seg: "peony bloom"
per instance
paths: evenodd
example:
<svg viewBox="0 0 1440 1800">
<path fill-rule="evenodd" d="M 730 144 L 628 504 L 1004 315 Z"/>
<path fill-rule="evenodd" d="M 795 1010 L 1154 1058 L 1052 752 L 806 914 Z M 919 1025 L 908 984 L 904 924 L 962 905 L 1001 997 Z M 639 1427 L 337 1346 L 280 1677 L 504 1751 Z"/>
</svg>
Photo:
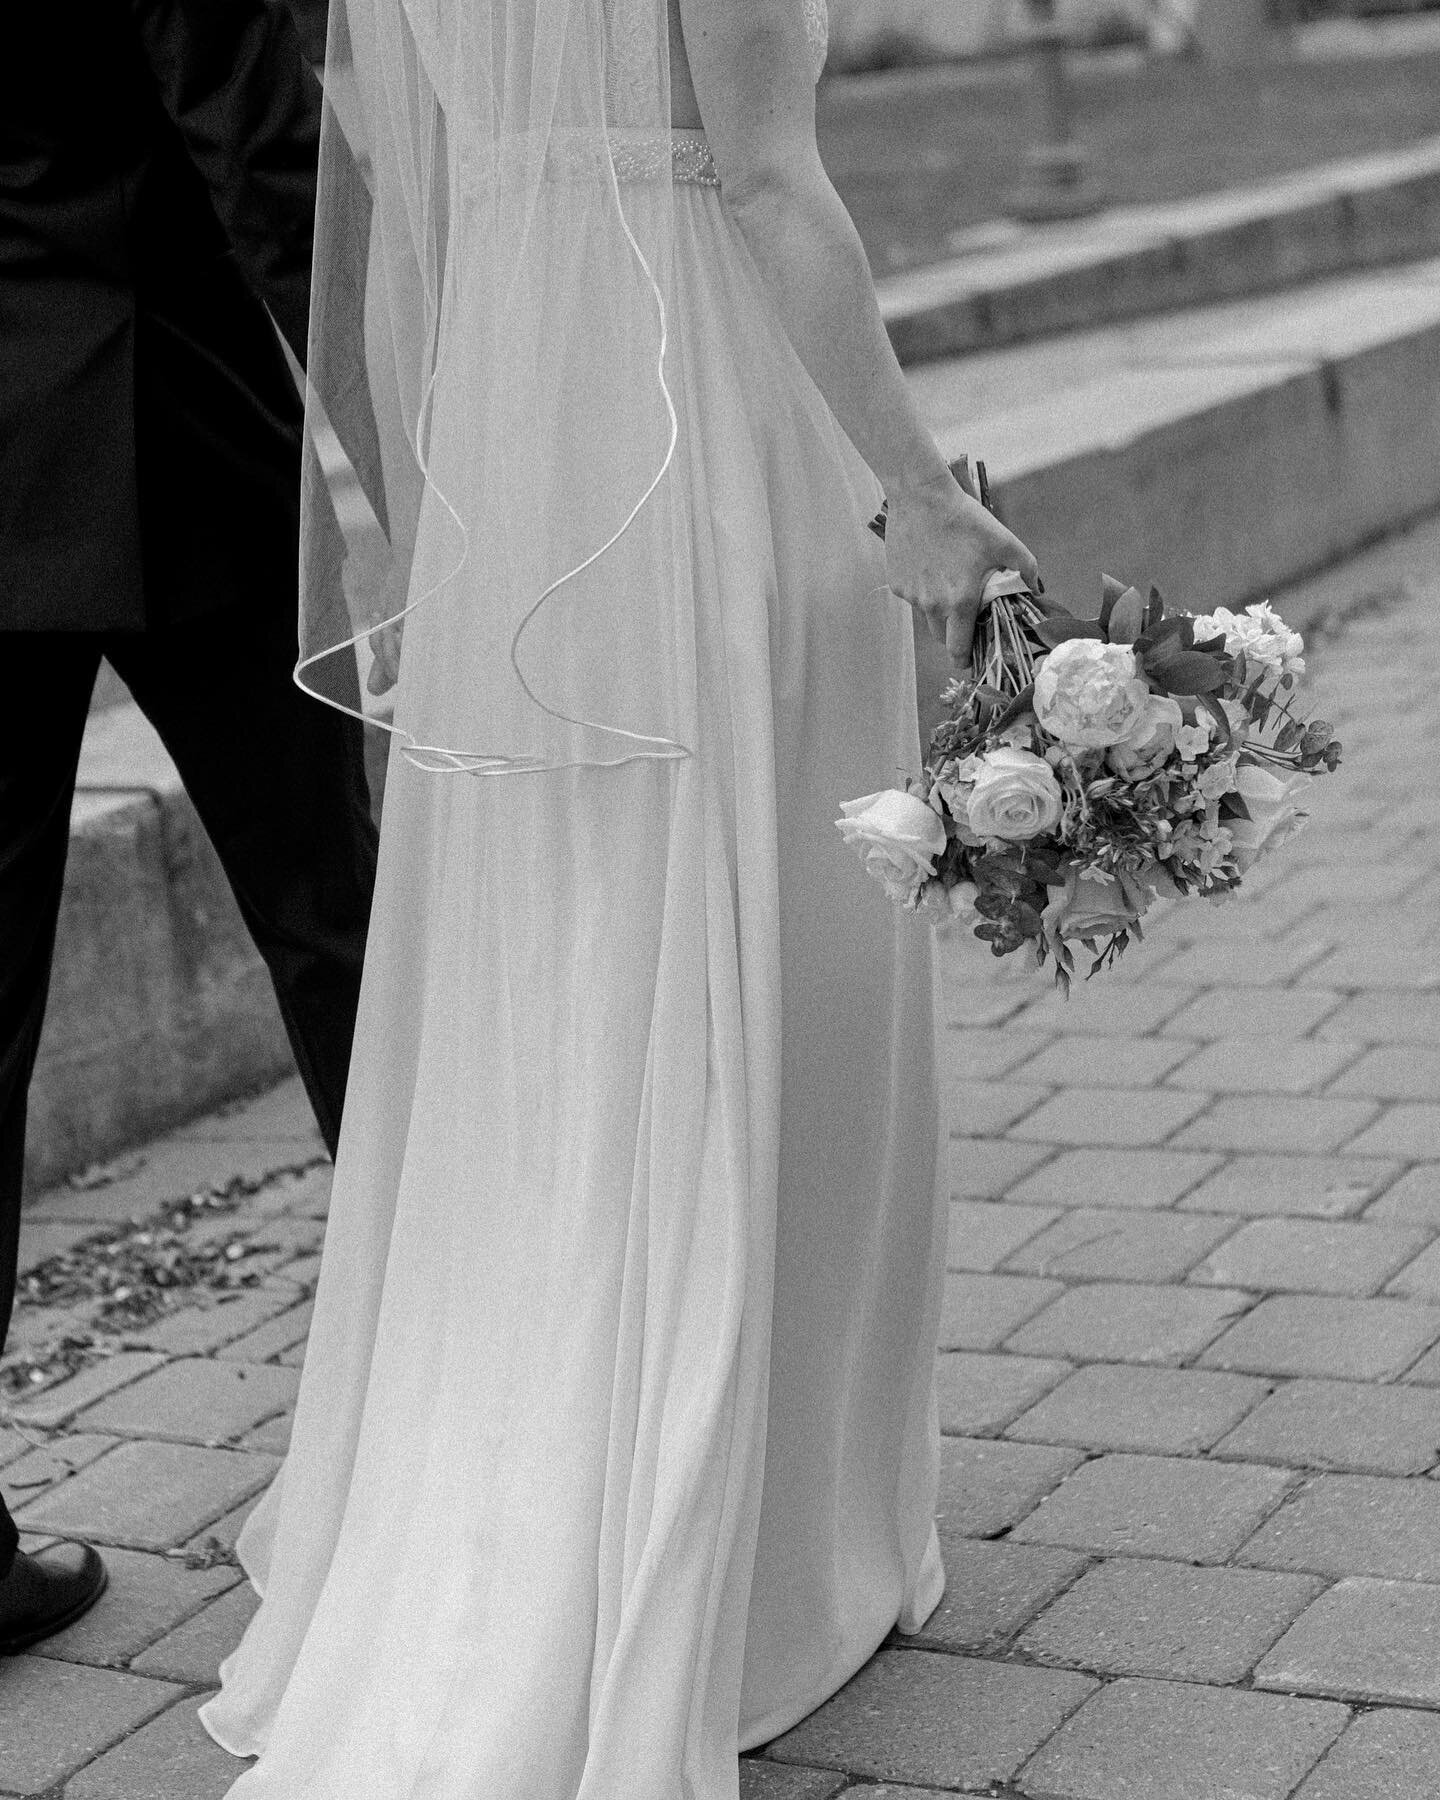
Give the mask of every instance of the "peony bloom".
<svg viewBox="0 0 1440 1800">
<path fill-rule="evenodd" d="M 1003 746 L 990 750 L 981 760 L 981 767 L 967 801 L 966 816 L 970 829 L 980 838 L 1022 842 L 1051 829 L 1060 819 L 1062 793 L 1050 764 L 1029 751 Z"/>
<path fill-rule="evenodd" d="M 1177 732 L 1184 728 L 1184 716 L 1178 702 L 1171 696 L 1149 694 L 1146 708 L 1127 738 L 1109 748 L 1106 759 L 1111 772 L 1128 782 L 1140 782 L 1155 773 L 1166 760 L 1176 745 Z"/>
<path fill-rule="evenodd" d="M 1309 784 L 1311 776 L 1299 772 L 1281 776 L 1247 763 L 1236 770 L 1235 785 L 1249 812 L 1249 818 L 1230 818 L 1225 822 L 1231 841 L 1231 855 L 1238 871 L 1243 875 L 1266 849 L 1278 846 L 1300 829 L 1304 821 L 1295 804 L 1296 798 Z"/>
<path fill-rule="evenodd" d="M 844 841 L 858 849 L 867 872 L 882 883 L 889 898 L 904 905 L 914 902 L 923 884 L 934 876 L 934 859 L 946 848 L 945 826 L 936 811 L 915 795 L 895 790 L 888 790 L 841 804 L 843 817 L 836 822 Z"/>
<path fill-rule="evenodd" d="M 1147 908 L 1149 896 L 1136 885 L 1106 874 L 1080 874 L 1071 869 L 1063 888 L 1055 888 L 1043 915 L 1045 928 L 1050 939 L 1107 939 L 1134 924 Z"/>
<path fill-rule="evenodd" d="M 1071 749 L 1106 748 L 1124 741 L 1144 716 L 1149 693 L 1146 683 L 1137 675 L 1134 651 L 1127 646 L 1108 644 L 1092 638 L 1071 638 L 1049 651 L 1035 678 L 1034 709 L 1042 729 Z"/>
</svg>

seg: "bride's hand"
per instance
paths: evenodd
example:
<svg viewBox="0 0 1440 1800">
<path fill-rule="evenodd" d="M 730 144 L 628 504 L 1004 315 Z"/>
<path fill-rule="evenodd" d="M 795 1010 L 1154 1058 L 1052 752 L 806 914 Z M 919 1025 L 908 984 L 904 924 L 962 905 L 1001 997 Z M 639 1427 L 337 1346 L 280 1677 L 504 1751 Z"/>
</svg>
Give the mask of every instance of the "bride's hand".
<svg viewBox="0 0 1440 1800">
<path fill-rule="evenodd" d="M 977 500 L 967 493 L 947 469 L 932 477 L 889 494 L 885 534 L 887 581 L 892 591 L 923 616 L 932 635 L 945 644 L 953 665 L 963 665 L 968 656 L 986 577 L 993 569 L 1017 569 L 1033 590 L 1039 581 L 1037 561 L 1028 548 Z"/>
</svg>

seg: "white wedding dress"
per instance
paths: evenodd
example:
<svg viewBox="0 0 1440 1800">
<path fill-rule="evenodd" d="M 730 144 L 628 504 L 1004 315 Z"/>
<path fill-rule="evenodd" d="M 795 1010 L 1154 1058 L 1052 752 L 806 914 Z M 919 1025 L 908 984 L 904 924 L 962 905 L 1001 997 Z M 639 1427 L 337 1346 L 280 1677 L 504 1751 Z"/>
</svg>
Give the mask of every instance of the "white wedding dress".
<svg viewBox="0 0 1440 1800">
<path fill-rule="evenodd" d="M 435 776 L 392 757 L 374 918 L 322 1272 L 289 1459 L 240 1539 L 240 1557 L 265 1600 L 201 1717 L 226 1749 L 260 1759 L 231 1789 L 233 1800 L 734 1800 L 738 1751 L 779 1735 L 844 1684 L 896 1625 L 913 1630 L 937 1603 L 944 1580 L 932 1521 L 938 1450 L 932 1382 L 942 1268 L 930 930 L 893 910 L 844 849 L 833 825 L 841 801 L 891 782 L 917 755 L 910 614 L 884 590 L 883 551 L 866 527 L 880 492 L 791 350 L 693 133 L 675 139 L 677 463 L 694 546 L 699 741 L 691 758 L 491 780 Z"/>
</svg>

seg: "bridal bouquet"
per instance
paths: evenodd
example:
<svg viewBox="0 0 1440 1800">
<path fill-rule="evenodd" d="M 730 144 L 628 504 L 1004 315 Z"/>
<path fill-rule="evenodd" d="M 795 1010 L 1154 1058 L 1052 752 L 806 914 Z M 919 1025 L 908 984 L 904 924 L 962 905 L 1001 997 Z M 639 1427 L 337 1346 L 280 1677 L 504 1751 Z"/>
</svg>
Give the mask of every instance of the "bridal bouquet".
<svg viewBox="0 0 1440 1800">
<path fill-rule="evenodd" d="M 970 673 L 945 691 L 948 716 L 933 733 L 930 759 L 907 786 L 844 803 L 838 828 L 894 902 L 934 919 L 975 918 L 974 932 L 999 957 L 1027 946 L 1038 967 L 1053 956 L 1057 983 L 1068 992 L 1077 941 L 1091 953 L 1093 975 L 1123 952 L 1155 898 L 1224 897 L 1235 890 L 1256 860 L 1300 828 L 1300 797 L 1315 773 L 1336 769 L 1342 749 L 1325 721 L 1300 718 L 1294 707 L 1296 677 L 1303 672 L 1303 640 L 1266 604 L 1202 615 L 1169 614 L 1154 587 L 1148 597 L 1106 576 L 1099 620 L 1083 620 L 1032 593 L 1017 573 L 992 575 L 977 624 Z"/>
</svg>

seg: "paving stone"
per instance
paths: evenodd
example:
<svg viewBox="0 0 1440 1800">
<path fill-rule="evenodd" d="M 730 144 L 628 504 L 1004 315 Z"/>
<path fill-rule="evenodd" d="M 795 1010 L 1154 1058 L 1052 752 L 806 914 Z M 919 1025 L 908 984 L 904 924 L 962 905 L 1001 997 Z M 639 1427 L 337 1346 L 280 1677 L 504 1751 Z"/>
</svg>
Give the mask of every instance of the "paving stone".
<svg viewBox="0 0 1440 1800">
<path fill-rule="evenodd" d="M 298 1390 L 298 1375 L 287 1369 L 197 1358 L 172 1361 L 134 1385 L 88 1409 L 78 1422 L 125 1436 L 214 1445 L 240 1436 L 264 1419 L 293 1406 Z"/>
<path fill-rule="evenodd" d="M 259 1605 L 259 1597 L 248 1583 L 235 1586 L 132 1660 L 131 1667 L 137 1672 L 193 1684 L 215 1685 L 220 1662 L 234 1650 Z"/>
<path fill-rule="evenodd" d="M 1283 986 L 1323 959 L 1332 947 L 1327 938 L 1297 933 L 1282 940 L 1224 940 L 1188 950 L 1166 967 L 1166 981 L 1204 986 L 1218 985 L 1260 987 Z M 1317 985 L 1327 985 L 1317 977 Z"/>
<path fill-rule="evenodd" d="M 1304 1154 L 1331 1151 L 1353 1139 L 1376 1115 L 1379 1106 L 1373 1101 L 1322 1096 L 1253 1094 L 1222 1095 L 1205 1115 L 1174 1134 L 1176 1147 L 1258 1153 L 1262 1152 Z M 1396 1154 L 1376 1149 L 1371 1154 Z"/>
<path fill-rule="evenodd" d="M 110 1580 L 104 1596 L 80 1621 L 36 1647 L 35 1654 L 66 1661 L 119 1666 L 242 1579 L 240 1570 L 225 1564 L 189 1570 L 181 1559 L 108 1547 L 103 1553 Z"/>
<path fill-rule="evenodd" d="M 1341 1004 L 1341 995 L 1316 988 L 1269 990 L 1258 996 L 1253 987 L 1217 986 L 1204 991 L 1163 1025 L 1163 1035 L 1210 1041 L 1244 1036 L 1263 1029 L 1264 1033 L 1290 1039 L 1304 1037 Z"/>
<path fill-rule="evenodd" d="M 12 1506 L 18 1506 L 69 1479 L 81 1469 L 115 1447 L 116 1438 L 98 1434 L 74 1434 L 57 1437 L 49 1443 L 32 1449 L 6 1468 L 2 1484 L 8 1495 Z"/>
<path fill-rule="evenodd" d="M 1440 1716 L 1423 1712 L 1380 1709 L 1358 1716 L 1297 1792 L 1296 1800 L 1421 1800 L 1433 1783 L 1440 1764 Z"/>
<path fill-rule="evenodd" d="M 238 1176 L 255 1183 L 310 1160 L 318 1153 L 313 1146 L 274 1139 L 202 1141 L 171 1136 L 116 1160 L 114 1180 L 93 1179 L 81 1185 L 59 1187 L 43 1195 L 27 1207 L 27 1216 L 37 1220 L 67 1219 L 105 1224 L 124 1224 L 148 1218 L 167 1204 L 198 1192 L 219 1190 Z"/>
<path fill-rule="evenodd" d="M 1440 1244 L 1434 1243 L 1405 1267 L 1387 1284 L 1386 1293 L 1403 1297 L 1431 1301 L 1440 1301 Z"/>
<path fill-rule="evenodd" d="M 941 1432 L 949 1435 L 964 1436 L 998 1431 L 1071 1372 L 1068 1362 L 1012 1355 L 952 1352 L 940 1354 L 935 1367 Z"/>
<path fill-rule="evenodd" d="M 1059 1206 L 1095 1206 L 1111 1208 L 1167 1208 L 1221 1165 L 1222 1158 L 1213 1154 L 1151 1149 L 1079 1148 L 1068 1150 L 1019 1182 L 1008 1195 L 1010 1202 L 1036 1202 Z"/>
<path fill-rule="evenodd" d="M 1407 1581 L 1440 1581 L 1440 1483 L 1360 1475 L 1323 1475 L 1312 1478 L 1273 1516 L 1239 1552 L 1236 1560 L 1249 1566 L 1303 1570 L 1335 1576 L 1368 1575 Z"/>
<path fill-rule="evenodd" d="M 259 1450 L 281 1457 L 288 1454 L 293 1430 L 294 1414 L 288 1412 L 270 1419 L 246 1433 L 238 1441 L 238 1447 L 249 1450 Z"/>
<path fill-rule="evenodd" d="M 165 1358 L 152 1352 L 123 1352 L 98 1360 L 65 1381 L 13 1406 L 10 1414 L 17 1423 L 44 1429 L 57 1427 L 104 1396 L 136 1381 L 162 1364 Z"/>
<path fill-rule="evenodd" d="M 1413 1223 L 1440 1230 L 1440 1163 L 1426 1163 L 1413 1168 L 1403 1175 L 1366 1209 L 1364 1216 L 1369 1221 L 1385 1223 Z"/>
<path fill-rule="evenodd" d="M 269 1482 L 278 1466 L 275 1458 L 254 1453 L 200 1448 L 184 1444 L 128 1442 L 18 1512 L 18 1520 L 27 1530 L 77 1536 L 131 1548 L 163 1550 L 190 1538 Z"/>
<path fill-rule="evenodd" d="M 234 1551 L 243 1527 L 264 1496 L 262 1490 L 195 1534 L 182 1547 L 188 1551 L 204 1550 L 208 1553 L 218 1547 L 228 1552 Z"/>
<path fill-rule="evenodd" d="M 1278 1295 L 1265 1299 L 1201 1354 L 1201 1365 L 1278 1376 L 1307 1376 L 1384 1381 L 1400 1376 L 1440 1335 L 1440 1308 L 1397 1299 L 1354 1299 L 1334 1296 Z"/>
<path fill-rule="evenodd" d="M 951 1200 L 949 1207 L 947 1267 L 952 1270 L 991 1271 L 1015 1249 L 1059 1216 L 1058 1209 L 1022 1206 L 998 1202 Z"/>
<path fill-rule="evenodd" d="M 37 1269 L 53 1258 L 65 1254 L 94 1234 L 95 1227 L 82 1223 L 57 1221 L 47 1222 L 34 1220 L 26 1214 L 21 1221 L 17 1261 L 17 1274 L 23 1276 Z"/>
<path fill-rule="evenodd" d="M 749 1756 L 740 1758 L 740 1800 L 828 1800 L 844 1786 L 849 1778 L 840 1772 L 792 1767 Z"/>
<path fill-rule="evenodd" d="M 1077 1445 L 1096 1450 L 1123 1450 L 1187 1456 L 1206 1449 L 1226 1434 L 1268 1392 L 1265 1382 L 1250 1377 L 1194 1370 L 1097 1364 L 1081 1368 L 1007 1428 L 1006 1437 L 1017 1440 Z"/>
<path fill-rule="evenodd" d="M 949 1081 L 942 1090 L 941 1107 L 952 1136 L 984 1138 L 996 1136 L 1036 1107 L 1052 1091 L 1046 1087 L 1007 1081 Z"/>
<path fill-rule="evenodd" d="M 960 1800 L 966 1800 L 966 1795 L 955 1789 L 919 1788 L 909 1784 L 899 1785 L 886 1783 L 880 1784 L 864 1783 L 845 1789 L 845 1800 L 956 1800 L 957 1793 Z M 979 1790 L 969 1790 L 970 1797 L 976 1795 Z"/>
<path fill-rule="evenodd" d="M 1424 1247 L 1427 1234 L 1418 1228 L 1292 1218 L 1256 1220 L 1243 1226 L 1189 1275 L 1192 1281 L 1256 1289 L 1363 1296 L 1373 1294 Z"/>
<path fill-rule="evenodd" d="M 986 1539 L 1012 1527 L 1083 1460 L 1077 1451 L 1052 1447 L 946 1436 L 942 1438 L 937 1520 L 943 1534 Z"/>
<path fill-rule="evenodd" d="M 1420 1474 L 1440 1461 L 1440 1396 L 1423 1388 L 1365 1385 L 1346 1382 L 1300 1380 L 1282 1386 L 1215 1446 L 1215 1454 L 1296 1467 L 1401 1475 Z"/>
<path fill-rule="evenodd" d="M 995 1350 L 1017 1327 L 1064 1291 L 1061 1283 L 1012 1274 L 950 1273 L 946 1275 L 938 1348 L 942 1350 Z"/>
<path fill-rule="evenodd" d="M 1199 1800 L 1283 1800 L 1346 1726 L 1350 1713 L 1340 1704 L 1163 1681 L 1126 1679 L 1100 1689 L 1024 1768 L 1019 1781 L 1030 1800 Z"/>
<path fill-rule="evenodd" d="M 1398 1157 L 1410 1161 L 1440 1159 L 1440 1103 L 1399 1102 L 1389 1106 L 1375 1122 L 1346 1145 L 1347 1152 L 1360 1156 Z"/>
<path fill-rule="evenodd" d="M 1050 1146 L 1024 1144 L 998 1139 L 965 1139 L 951 1141 L 948 1163 L 952 1200 L 998 1200 L 1015 1184 L 1052 1153 Z"/>
<path fill-rule="evenodd" d="M 1011 1541 L 1048 1543 L 1106 1555 L 1174 1558 L 1203 1563 L 1224 1561 L 1250 1538 L 1267 1514 L 1279 1503 L 1292 1479 L 1287 1472 L 1270 1468 L 1126 1454 L 1108 1454 L 1081 1466 L 1013 1530 Z"/>
<path fill-rule="evenodd" d="M 1045 1101 L 1011 1129 L 1011 1138 L 1072 1146 L 1087 1145 L 1145 1146 L 1159 1144 L 1208 1105 L 1208 1097 L 1164 1089 L 1109 1088 L 1072 1086 Z"/>
<path fill-rule="evenodd" d="M 968 1029 L 951 1027 L 940 1036 L 939 1059 L 942 1076 L 968 1081 L 991 1080 L 1012 1070 L 1044 1047 L 1050 1035 L 1040 1030 L 1024 1031 L 1013 1027 Z"/>
<path fill-rule="evenodd" d="M 1440 1707 L 1440 1589 L 1425 1583 L 1353 1577 L 1341 1581 L 1309 1606 L 1260 1664 L 1255 1673 L 1255 1686 L 1361 1701 L 1390 1701 Z"/>
<path fill-rule="evenodd" d="M 1009 1257 L 1006 1269 L 1048 1276 L 1154 1282 L 1177 1281 L 1235 1228 L 1235 1220 L 1191 1214 L 1075 1208 Z"/>
<path fill-rule="evenodd" d="M 131 1732 L 178 1697 L 180 1690 L 172 1685 L 126 1673 L 67 1664 L 28 1655 L 6 1658 L 0 1666 L 0 1793 L 25 1796 L 43 1795 L 118 1739 Z"/>
<path fill-rule="evenodd" d="M 1141 1088 L 1157 1082 L 1191 1054 L 1190 1047 L 1167 1039 L 1097 1035 L 1065 1035 L 1050 1043 L 1030 1060 L 1014 1070 L 1015 1080 L 1052 1087 L 1069 1086 L 1081 1071 L 1088 1087 Z"/>
<path fill-rule="evenodd" d="M 198 1719 L 198 1701 L 192 1696 L 175 1705 L 76 1775 L 66 1787 L 64 1800 L 223 1800 L 248 1764 L 230 1756 L 211 1740 Z"/>
<path fill-rule="evenodd" d="M 1402 1165 L 1394 1161 L 1268 1155 L 1236 1157 L 1203 1181 L 1179 1201 L 1179 1209 L 1236 1213 L 1255 1216 L 1298 1215 L 1334 1218 L 1356 1215 L 1397 1176 Z"/>
<path fill-rule="evenodd" d="M 1440 959 L 1430 947 L 1377 942 L 1348 945 L 1312 965 L 1299 977 L 1303 984 L 1313 981 L 1324 987 L 1343 990 L 1395 988 L 1403 991 L 1434 990 L 1440 986 Z"/>
<path fill-rule="evenodd" d="M 308 1144 L 318 1139 L 318 1130 L 303 1084 L 298 1076 L 293 1075 L 257 1095 L 235 1101 L 180 1129 L 175 1135 L 178 1139 L 237 1141 L 254 1139 L 295 1141 Z"/>
<path fill-rule="evenodd" d="M 264 1325 L 218 1350 L 216 1354 L 222 1360 L 263 1363 L 305 1342 L 313 1315 L 314 1302 L 307 1300 L 298 1305 L 292 1304 Z"/>
<path fill-rule="evenodd" d="M 776 1759 L 841 1767 L 856 1776 L 906 1783 L 978 1788 L 1007 1779 L 1095 1688 L 1093 1680 L 1071 1672 L 1034 1669 L 918 1650 L 884 1650 L 833 1698 L 769 1748 Z"/>
<path fill-rule="evenodd" d="M 1364 992 L 1349 998 L 1317 1027 L 1319 1035 L 1355 1042 L 1393 1043 L 1440 1046 L 1440 1007 L 1416 1005 L 1414 994 L 1391 990 Z"/>
<path fill-rule="evenodd" d="M 914 1647 L 982 1652 L 1000 1649 L 1051 1600 L 1079 1576 L 1087 1566 L 1086 1558 L 1068 1550 L 990 1542 L 948 1535 L 943 1542 L 947 1580 L 944 1599 L 919 1632 L 905 1641 Z"/>
<path fill-rule="evenodd" d="M 1026 1629 L 1018 1646 L 1029 1657 L 1106 1674 L 1159 1676 L 1168 1679 L 1226 1684 L 1240 1681 L 1324 1586 L 1321 1577 L 1119 1558 L 1095 1566 Z"/>
<path fill-rule="evenodd" d="M 1167 1077 L 1169 1085 L 1213 1093 L 1305 1094 L 1325 1086 L 1360 1053 L 1359 1047 L 1332 1040 L 1305 1038 L 1229 1036 L 1209 1044 Z"/>
<path fill-rule="evenodd" d="M 1208 1290 L 1129 1283 L 1096 1283 L 1072 1289 L 1009 1339 L 1009 1350 L 1040 1356 L 1066 1356 L 1079 1361 L 1173 1363 L 1189 1358 L 1221 1333 L 1250 1303 L 1248 1295 L 1223 1289 Z"/>
<path fill-rule="evenodd" d="M 1193 999 L 1195 990 L 1162 982 L 1147 982 L 1131 985 L 1117 984 L 1107 978 L 1091 983 L 1075 982 L 1067 1001 L 1050 989 L 1033 994 L 1017 1021 L 1017 1025 L 1083 1034 L 1137 1037 L 1153 1031 L 1175 1015 Z"/>
<path fill-rule="evenodd" d="M 240 1291 L 207 1304 L 189 1305 L 134 1333 L 134 1340 L 177 1357 L 207 1354 L 256 1330 L 273 1318 L 294 1306 L 294 1293 L 288 1288 L 274 1289 L 262 1287 Z"/>
<path fill-rule="evenodd" d="M 1002 1024 L 1018 1013 L 1025 1004 L 1025 993 L 1019 985 L 994 986 L 981 984 L 956 976 L 949 955 L 941 957 L 944 1017 L 948 1027 L 969 1029 L 994 1027 Z"/>
<path fill-rule="evenodd" d="M 1335 1080 L 1329 1091 L 1385 1099 L 1432 1100 L 1440 1090 L 1440 1049 L 1409 1045 L 1386 1045 L 1372 1048 Z"/>
</svg>

